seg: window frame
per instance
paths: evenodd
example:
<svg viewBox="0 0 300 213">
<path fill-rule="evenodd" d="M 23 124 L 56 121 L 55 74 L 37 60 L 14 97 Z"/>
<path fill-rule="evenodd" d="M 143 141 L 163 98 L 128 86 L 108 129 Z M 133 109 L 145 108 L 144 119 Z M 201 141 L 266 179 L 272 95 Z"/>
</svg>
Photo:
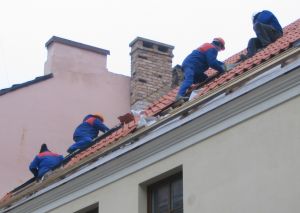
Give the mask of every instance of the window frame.
<svg viewBox="0 0 300 213">
<path fill-rule="evenodd" d="M 81 209 L 73 213 L 89 213 L 93 211 L 97 211 L 97 213 L 99 213 L 99 203 L 95 203 L 93 204 L 88 206 L 83 208 L 84 209 Z"/>
<path fill-rule="evenodd" d="M 173 212 L 174 210 L 170 208 L 173 202 L 172 199 L 172 192 L 171 187 L 174 182 L 181 179 L 182 183 L 183 184 L 183 177 L 182 172 L 180 172 L 176 174 L 163 179 L 148 186 L 147 189 L 147 213 L 152 213 L 153 211 L 153 192 L 158 189 L 159 189 L 160 186 L 168 185 L 168 199 L 169 209 L 169 213 Z M 182 186 L 182 203 L 183 201 L 183 185 Z M 183 202 L 182 204 L 182 210 L 183 208 Z"/>
</svg>

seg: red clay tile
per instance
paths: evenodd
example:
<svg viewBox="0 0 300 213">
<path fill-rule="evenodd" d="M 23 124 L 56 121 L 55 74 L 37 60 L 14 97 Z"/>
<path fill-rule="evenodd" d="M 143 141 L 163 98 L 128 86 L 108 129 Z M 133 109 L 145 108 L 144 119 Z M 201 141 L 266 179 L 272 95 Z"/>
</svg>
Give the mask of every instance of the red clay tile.
<svg viewBox="0 0 300 213">
<path fill-rule="evenodd" d="M 127 124 L 126 123 L 123 127 L 123 131 L 122 136 L 126 136 L 128 133 L 128 129 L 129 129 Z"/>
<path fill-rule="evenodd" d="M 220 85 L 224 83 L 225 81 L 226 83 L 226 78 L 224 77 L 220 77 L 222 78 L 218 79 L 217 84 Z"/>
<path fill-rule="evenodd" d="M 122 134 L 122 128 L 118 129 L 116 132 L 117 137 L 118 136 Z"/>
<path fill-rule="evenodd" d="M 148 109 L 144 111 L 145 115 L 147 116 L 151 116 L 153 114 L 151 110 Z"/>
<path fill-rule="evenodd" d="M 105 145 L 104 140 L 100 142 L 96 145 L 98 146 L 95 146 L 95 149 L 98 151 L 104 147 L 105 147 Z"/>
<path fill-rule="evenodd" d="M 217 85 L 218 87 L 218 85 L 217 81 L 212 81 L 214 82 L 211 82 L 208 86 L 210 90 L 216 87 Z"/>
<path fill-rule="evenodd" d="M 128 124 L 128 125 L 131 130 L 133 127 L 136 127 L 136 125 L 135 121 L 133 121 Z"/>
<path fill-rule="evenodd" d="M 161 103 L 165 104 L 166 106 L 172 103 L 175 99 L 171 100 L 167 99 L 169 100 L 165 99 L 167 100 L 163 100 Z"/>
<path fill-rule="evenodd" d="M 152 107 L 151 109 L 154 113 L 161 110 L 160 109 L 160 108 L 156 106 Z"/>
<path fill-rule="evenodd" d="M 157 100 L 153 102 L 153 105 L 155 105 L 159 103 L 159 101 Z"/>
</svg>

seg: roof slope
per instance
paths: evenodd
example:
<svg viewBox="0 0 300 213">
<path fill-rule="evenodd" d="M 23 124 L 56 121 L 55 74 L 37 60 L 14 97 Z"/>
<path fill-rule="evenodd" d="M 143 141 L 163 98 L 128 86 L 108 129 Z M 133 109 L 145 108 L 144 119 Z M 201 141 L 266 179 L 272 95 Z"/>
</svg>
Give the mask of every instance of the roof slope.
<svg viewBox="0 0 300 213">
<path fill-rule="evenodd" d="M 64 168 L 54 172 L 52 182 L 46 180 L 44 185 L 37 183 L 33 184 L 31 191 L 23 192 L 26 190 L 20 190 L 20 192 L 11 192 L 5 195 L 0 201 L 0 206 L 3 207 L 8 205 L 30 194 L 39 190 L 52 183 L 57 179 L 64 176 L 69 172 L 100 156 L 102 154 L 112 150 L 117 146 L 127 141 L 126 139 L 131 138 L 135 135 L 144 134 L 145 130 L 141 129 L 141 131 L 137 128 L 139 118 L 130 119 L 124 123 L 122 127 L 108 136 L 104 138 L 89 148 L 74 156 L 64 167 Z M 255 67 L 263 63 L 276 56 L 280 56 L 284 51 L 290 49 L 295 41 L 300 40 L 300 18 L 284 28 L 284 35 L 279 39 L 252 57 L 241 63 L 237 67 L 217 78 L 211 82 L 203 86 L 201 91 L 198 95 L 198 99 L 213 91 L 244 73 L 252 73 Z M 146 116 L 153 116 L 158 114 L 170 106 L 174 101 L 178 88 L 175 88 L 158 100 L 153 102 L 145 111 Z M 229 58 L 224 62 L 229 63 L 235 63 L 239 58 L 240 54 L 246 51 L 245 49 Z M 213 75 L 216 71 L 211 69 L 206 72 L 210 75 Z"/>
<path fill-rule="evenodd" d="M 213 81 L 203 86 L 201 92 L 198 97 L 203 96 L 210 91 L 215 89 L 221 86 L 230 80 L 246 72 L 251 72 L 251 69 L 259 65 L 273 57 L 278 55 L 292 46 L 294 42 L 300 39 L 300 19 L 299 19 L 284 28 L 284 35 L 275 42 L 271 44 L 264 49 L 259 52 L 252 57 L 246 60 L 233 69 L 217 78 Z M 149 117 L 155 115 L 165 109 L 173 103 L 178 90 L 178 88 L 175 88 L 167 94 L 162 97 L 151 105 L 146 109 L 146 113 Z M 235 63 L 239 58 L 241 54 L 246 52 L 246 49 L 238 53 L 225 60 L 225 63 Z M 210 69 L 206 73 L 210 76 L 215 74 L 217 71 Z"/>
<path fill-rule="evenodd" d="M 34 79 L 23 83 L 17 84 L 15 84 L 8 88 L 1 89 L 0 92 L 0 96 L 13 91 L 29 86 L 40 82 L 44 81 L 53 77 L 53 76 L 52 72 L 51 74 L 46 75 L 38 77 L 37 77 Z"/>
</svg>

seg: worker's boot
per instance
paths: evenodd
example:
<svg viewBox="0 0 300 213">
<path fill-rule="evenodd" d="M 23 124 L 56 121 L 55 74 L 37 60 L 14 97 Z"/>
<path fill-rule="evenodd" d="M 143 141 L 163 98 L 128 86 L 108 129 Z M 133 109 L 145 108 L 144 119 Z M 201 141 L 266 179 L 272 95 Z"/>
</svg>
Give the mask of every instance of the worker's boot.
<svg viewBox="0 0 300 213">
<path fill-rule="evenodd" d="M 72 154 L 75 150 L 70 148 L 66 151 L 70 154 Z"/>
<path fill-rule="evenodd" d="M 184 101 L 184 102 L 189 100 L 189 97 L 186 96 L 176 95 L 175 102 L 180 101 Z"/>
<path fill-rule="evenodd" d="M 238 59 L 237 63 L 242 62 L 249 58 L 247 55 L 243 54 L 241 54 L 240 57 L 240 59 Z"/>
</svg>

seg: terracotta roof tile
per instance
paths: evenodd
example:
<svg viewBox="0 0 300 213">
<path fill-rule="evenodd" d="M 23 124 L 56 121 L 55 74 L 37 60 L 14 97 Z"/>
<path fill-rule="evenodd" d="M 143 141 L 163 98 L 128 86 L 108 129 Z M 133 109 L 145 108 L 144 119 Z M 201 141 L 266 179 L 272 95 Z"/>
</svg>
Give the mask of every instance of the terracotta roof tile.
<svg viewBox="0 0 300 213">
<path fill-rule="evenodd" d="M 218 81 L 218 85 L 220 85 L 226 82 L 227 80 L 223 75 Z"/>
</svg>

